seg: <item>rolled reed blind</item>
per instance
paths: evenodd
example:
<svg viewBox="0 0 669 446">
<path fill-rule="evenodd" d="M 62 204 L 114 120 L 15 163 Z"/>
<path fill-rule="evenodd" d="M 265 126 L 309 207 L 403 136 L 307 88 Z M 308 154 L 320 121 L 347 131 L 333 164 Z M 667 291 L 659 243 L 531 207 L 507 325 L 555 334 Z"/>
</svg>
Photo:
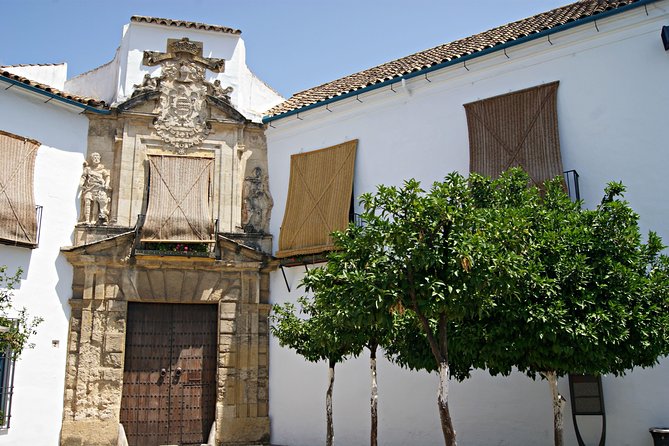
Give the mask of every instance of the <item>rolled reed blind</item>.
<svg viewBox="0 0 669 446">
<path fill-rule="evenodd" d="M 560 151 L 557 111 L 557 92 L 559 81 L 470 103 L 465 105 L 469 132 L 470 150 L 470 171 L 493 177 L 512 167 L 522 167 L 530 176 L 533 183 L 540 185 L 546 180 L 562 175 L 563 170 Z"/>
<path fill-rule="evenodd" d="M 37 245 L 37 224 L 36 209 L 33 190 L 35 159 L 40 143 L 36 141 L 6 132 L 0 131 L 0 184 L 0 239 L 18 244 Z"/>
<path fill-rule="evenodd" d="M 149 156 L 150 184 L 147 212 L 141 239 L 148 241 L 154 240 L 171 241 L 199 241 L 212 239 L 213 225 L 210 207 L 210 181 L 213 159 L 164 155 L 166 156 Z"/>
<path fill-rule="evenodd" d="M 292 155 L 288 196 L 279 239 L 279 250 L 275 257 L 287 257 L 325 252 L 334 248 L 330 233 L 336 230 L 344 230 L 348 224 L 350 206 L 353 188 L 353 179 L 357 140 L 306 153 Z"/>
</svg>

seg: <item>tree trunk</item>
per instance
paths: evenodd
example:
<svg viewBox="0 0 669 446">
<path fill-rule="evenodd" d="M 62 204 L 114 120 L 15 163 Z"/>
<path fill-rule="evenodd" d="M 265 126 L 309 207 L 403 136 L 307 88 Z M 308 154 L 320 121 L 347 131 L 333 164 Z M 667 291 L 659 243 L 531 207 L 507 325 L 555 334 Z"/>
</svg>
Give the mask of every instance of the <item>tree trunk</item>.
<svg viewBox="0 0 669 446">
<path fill-rule="evenodd" d="M 370 446 L 377 446 L 378 438 L 378 395 L 377 376 L 376 353 L 377 347 L 375 343 L 370 346 L 370 360 L 371 382 L 371 398 L 370 402 L 371 410 L 371 421 L 370 442 Z"/>
<path fill-rule="evenodd" d="M 563 422 L 564 408 L 566 404 L 566 399 L 559 393 L 557 384 L 558 382 L 556 373 L 552 371 L 543 373 L 547 380 L 551 391 L 553 407 L 554 437 L 554 446 L 563 446 Z"/>
<path fill-rule="evenodd" d="M 437 399 L 442 429 L 446 446 L 456 446 L 456 434 L 453 427 L 448 404 L 448 393 L 450 369 L 447 361 L 442 361 L 439 366 L 439 382 L 438 397 Z"/>
<path fill-rule="evenodd" d="M 333 389 L 335 377 L 335 362 L 331 360 L 329 362 L 329 383 L 326 395 L 326 409 L 327 427 L 327 431 L 326 446 L 333 446 L 334 442 L 333 414 L 332 399 Z"/>
<path fill-rule="evenodd" d="M 407 276 L 410 286 L 408 291 L 412 302 L 412 308 L 416 314 L 421 324 L 426 335 L 432 353 L 439 366 L 439 381 L 438 396 L 437 400 L 442 429 L 446 446 L 456 446 L 456 434 L 453 426 L 448 403 L 448 388 L 450 373 L 448 353 L 447 318 L 445 314 L 440 314 L 439 317 L 437 338 L 434 336 L 428 318 L 419 309 L 415 291 L 412 270 L 407 270 Z"/>
</svg>

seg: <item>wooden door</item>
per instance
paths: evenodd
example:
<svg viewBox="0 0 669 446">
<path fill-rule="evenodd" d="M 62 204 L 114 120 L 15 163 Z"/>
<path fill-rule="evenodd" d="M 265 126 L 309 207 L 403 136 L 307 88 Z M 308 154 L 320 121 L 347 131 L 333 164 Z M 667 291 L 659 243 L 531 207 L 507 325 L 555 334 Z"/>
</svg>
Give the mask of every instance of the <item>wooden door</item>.
<svg viewBox="0 0 669 446">
<path fill-rule="evenodd" d="M 213 305 L 190 305 L 129 303 L 126 333 L 125 365 L 120 420 L 123 425 L 130 446 L 189 445 L 199 445 L 206 442 L 215 414 L 217 347 L 217 307 Z"/>
</svg>

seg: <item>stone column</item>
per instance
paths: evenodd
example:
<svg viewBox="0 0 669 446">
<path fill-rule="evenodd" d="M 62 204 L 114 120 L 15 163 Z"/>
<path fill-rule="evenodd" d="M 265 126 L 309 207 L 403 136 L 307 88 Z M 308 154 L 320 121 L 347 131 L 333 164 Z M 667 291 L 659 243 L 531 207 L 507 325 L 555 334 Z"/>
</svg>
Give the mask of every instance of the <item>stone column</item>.
<svg viewBox="0 0 669 446">
<path fill-rule="evenodd" d="M 61 446 L 116 446 L 118 434 L 123 372 L 123 358 L 127 302 L 113 299 L 117 288 L 105 284 L 106 268 L 92 263 L 84 268 L 83 299 L 73 299 L 69 300 L 72 310 L 69 332 L 65 390 L 63 424 L 61 434 Z"/>
<path fill-rule="evenodd" d="M 267 357 L 267 339 L 269 305 L 260 303 L 260 275 L 257 271 L 249 272 L 241 272 L 242 282 L 240 301 L 233 303 L 221 302 L 220 338 L 219 399 L 217 403 L 217 441 L 222 445 L 241 445 L 268 444 L 270 437 L 270 424 L 268 414 L 267 387 L 268 376 Z"/>
</svg>

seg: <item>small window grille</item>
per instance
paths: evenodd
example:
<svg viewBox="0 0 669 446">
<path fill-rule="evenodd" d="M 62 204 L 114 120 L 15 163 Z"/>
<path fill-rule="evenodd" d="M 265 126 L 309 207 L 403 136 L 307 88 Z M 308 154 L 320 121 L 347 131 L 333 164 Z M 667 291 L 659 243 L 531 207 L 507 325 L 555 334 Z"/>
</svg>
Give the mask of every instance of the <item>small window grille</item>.
<svg viewBox="0 0 669 446">
<path fill-rule="evenodd" d="M 7 429 L 10 427 L 12 398 L 13 394 L 14 368 L 15 364 L 13 351 L 8 346 L 4 351 L 0 352 L 0 429 Z"/>
</svg>

